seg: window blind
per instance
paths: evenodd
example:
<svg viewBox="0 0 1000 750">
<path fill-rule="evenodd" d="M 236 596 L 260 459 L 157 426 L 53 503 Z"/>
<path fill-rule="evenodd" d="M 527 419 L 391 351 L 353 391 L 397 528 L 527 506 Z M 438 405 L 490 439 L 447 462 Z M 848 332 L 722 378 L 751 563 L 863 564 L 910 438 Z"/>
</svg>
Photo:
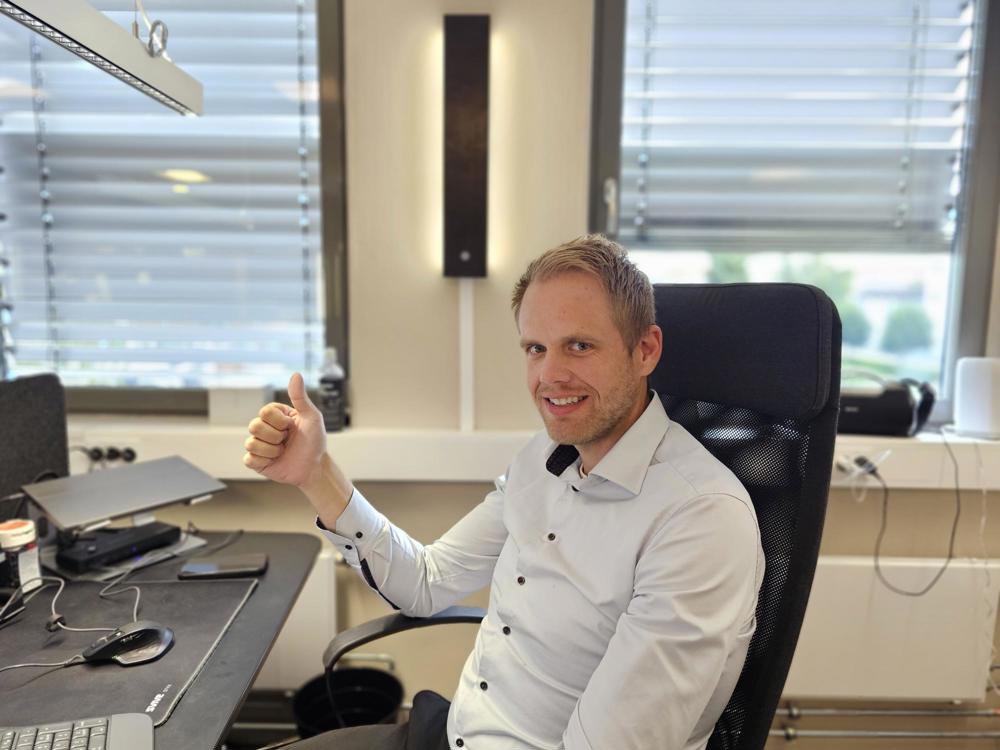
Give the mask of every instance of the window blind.
<svg viewBox="0 0 1000 750">
<path fill-rule="evenodd" d="M 14 372 L 56 371 L 66 385 L 127 385 L 189 387 L 283 384 L 291 371 L 317 372 L 323 348 L 323 297 L 321 269 L 315 7 L 313 0 L 178 0 L 145 4 L 151 16 L 169 27 L 168 55 L 205 85 L 205 115 L 184 119 L 8 19 L 0 18 L 0 175 L 5 221 L 0 222 L 14 348 Z M 125 0 L 95 0 L 92 4 L 128 29 L 133 22 L 133 4 Z"/>
<path fill-rule="evenodd" d="M 963 159 L 970 134 L 970 95 L 975 82 L 974 50 L 981 0 L 847 0 L 832 5 L 786 0 L 629 0 L 627 7 L 620 178 L 620 239 L 632 248 L 750 252 L 950 252 L 960 212 Z"/>
</svg>

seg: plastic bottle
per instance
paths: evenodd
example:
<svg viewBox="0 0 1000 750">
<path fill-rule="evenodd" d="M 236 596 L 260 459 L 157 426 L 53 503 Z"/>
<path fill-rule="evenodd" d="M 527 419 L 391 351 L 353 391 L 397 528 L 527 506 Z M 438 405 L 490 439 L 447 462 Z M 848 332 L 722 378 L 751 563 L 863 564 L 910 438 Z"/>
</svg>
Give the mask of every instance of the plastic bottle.
<svg viewBox="0 0 1000 750">
<path fill-rule="evenodd" d="M 0 524 L 0 587 L 11 589 L 22 587 L 22 593 L 27 593 L 42 585 L 40 578 L 39 555 L 34 521 L 26 519 L 13 519 Z"/>
<path fill-rule="evenodd" d="M 332 347 L 325 349 L 324 359 L 320 374 L 320 409 L 323 416 L 326 432 L 338 432 L 344 428 L 345 420 L 345 400 L 344 395 L 345 373 L 338 361 L 336 349 Z"/>
</svg>

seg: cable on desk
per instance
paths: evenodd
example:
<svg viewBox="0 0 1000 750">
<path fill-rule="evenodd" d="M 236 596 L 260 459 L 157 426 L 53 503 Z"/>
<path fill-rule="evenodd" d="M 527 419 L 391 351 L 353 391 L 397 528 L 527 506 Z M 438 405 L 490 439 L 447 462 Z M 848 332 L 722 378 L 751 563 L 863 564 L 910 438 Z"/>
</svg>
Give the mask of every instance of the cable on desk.
<svg viewBox="0 0 1000 750">
<path fill-rule="evenodd" d="M 177 553 L 171 553 L 171 557 L 178 557 L 192 553 L 197 553 L 202 556 L 212 554 L 237 541 L 244 533 L 244 529 L 239 529 L 232 532 L 224 539 L 213 547 L 199 548 L 195 548 Z M 203 532 L 189 520 L 184 534 L 201 534 Z"/>
<path fill-rule="evenodd" d="M 6 621 L 3 620 L 4 615 L 13 603 L 18 592 L 22 590 L 21 585 L 12 592 L 11 596 L 0 610 L 0 629 L 6 627 L 14 622 L 12 614 L 10 619 Z M 20 605 L 22 609 L 36 596 L 48 587 L 48 583 L 25 595 Z"/>
<path fill-rule="evenodd" d="M 106 599 L 124 593 L 129 590 L 134 590 L 136 594 L 133 610 L 132 622 L 138 621 L 138 612 L 141 599 L 141 591 L 139 587 L 135 585 L 125 587 L 118 591 L 109 591 L 115 586 L 120 584 L 134 572 L 137 568 L 133 567 L 128 569 L 121 574 L 110 583 L 105 586 L 99 593 L 99 598 Z"/>
<path fill-rule="evenodd" d="M 83 663 L 84 659 L 83 656 L 78 654 L 62 662 L 56 663 L 28 663 L 9 665 L 0 668 L 0 672 L 15 669 L 30 667 L 36 667 L 40 668 L 47 667 L 63 667 L 70 666 L 77 663 Z"/>
<path fill-rule="evenodd" d="M 50 604 L 51 616 L 44 627 L 51 632 L 62 630 L 76 632 L 112 632 L 117 628 L 79 628 L 66 625 L 64 617 L 56 611 L 56 604 L 65 587 L 66 583 L 64 579 L 51 576 L 40 576 L 25 581 L 14 593 L 23 590 L 24 585 L 39 580 L 47 582 L 24 598 L 22 605 L 28 603 L 31 599 L 54 583 L 58 588 Z M 130 586 L 117 591 L 110 591 L 116 586 L 123 582 L 136 568 L 129 568 L 101 589 L 99 595 L 103 600 L 132 589 L 137 593 L 133 609 L 133 622 L 138 621 L 138 611 L 141 598 L 141 591 L 138 586 Z M 78 654 L 62 662 L 56 663 L 28 663 L 9 665 L 0 668 L 0 672 L 14 669 L 32 667 L 40 668 L 47 667 L 64 667 L 84 661 L 83 656 Z M 0 619 L 14 600 L 13 595 L 0 609 Z"/>
<path fill-rule="evenodd" d="M 213 547 L 203 550 L 191 550 L 194 551 L 200 551 L 201 555 L 209 554 L 213 554 L 241 538 L 244 532 L 242 528 L 229 534 L 224 540 Z"/>
<path fill-rule="evenodd" d="M 56 611 L 56 604 L 65 587 L 65 580 L 60 578 L 44 576 L 39 578 L 44 581 L 54 582 L 59 586 L 50 604 L 51 616 L 47 622 L 46 627 L 51 633 L 58 629 L 74 632 L 111 632 L 116 628 L 81 628 L 69 626 L 65 624 L 65 618 Z"/>
<path fill-rule="evenodd" d="M 112 632 L 117 628 L 111 627 L 83 628 L 66 625 L 64 617 L 56 611 L 56 604 L 64 589 L 66 584 L 65 580 L 54 576 L 41 576 L 30 579 L 16 589 L 13 596 L 0 609 L 0 619 L 11 605 L 18 591 L 23 591 L 23 586 L 38 580 L 48 582 L 25 598 L 23 604 L 27 604 L 32 598 L 42 591 L 50 587 L 53 582 L 58 588 L 50 604 L 51 615 L 46 625 L 47 629 L 53 632 L 58 629 L 75 632 Z M 141 599 L 141 591 L 138 586 L 130 586 L 117 591 L 110 591 L 122 582 L 136 569 L 132 568 L 125 571 L 101 589 L 99 595 L 103 600 L 132 589 L 137 593 L 133 609 L 133 622 L 138 621 L 138 611 Z"/>
<path fill-rule="evenodd" d="M 77 628 L 66 625 L 63 616 L 56 611 L 56 604 L 65 587 L 65 580 L 54 576 L 40 576 L 26 581 L 14 591 L 0 609 L 0 621 L 15 601 L 17 593 L 23 591 L 24 586 L 38 580 L 47 582 L 23 598 L 22 607 L 54 583 L 59 587 L 50 604 L 51 616 L 46 626 L 52 632 L 58 629 L 76 632 L 111 632 L 116 628 Z M 120 585 L 141 566 L 134 566 L 124 571 L 102 588 L 98 595 L 103 599 L 108 599 L 130 590 L 135 591 L 136 595 L 132 615 L 132 621 L 137 622 L 141 598 L 141 589 L 136 585 L 125 587 L 117 591 L 111 591 L 114 587 Z M 195 552 L 212 554 L 237 541 L 245 533 L 242 528 L 231 533 L 219 543 L 213 547 L 206 549 L 197 548 L 180 553 L 174 552 L 166 553 L 161 559 L 140 567 L 144 568 L 154 564 Z M 195 533 L 199 530 L 189 522 L 186 533 Z"/>
</svg>

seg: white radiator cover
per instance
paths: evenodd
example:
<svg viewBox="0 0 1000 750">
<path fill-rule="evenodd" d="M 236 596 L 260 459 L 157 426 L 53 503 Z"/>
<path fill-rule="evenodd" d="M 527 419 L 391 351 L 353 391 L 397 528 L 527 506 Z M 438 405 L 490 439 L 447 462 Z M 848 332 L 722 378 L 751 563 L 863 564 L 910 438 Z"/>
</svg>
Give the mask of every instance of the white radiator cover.
<svg viewBox="0 0 1000 750">
<path fill-rule="evenodd" d="M 786 698 L 868 699 L 936 701 L 984 701 L 1000 585 L 1000 563 L 980 560 L 953 560 L 937 584 L 923 597 L 909 597 L 890 591 L 876 578 L 872 557 L 826 556 L 820 557 L 802 629 L 784 691 Z M 899 589 L 921 590 L 944 562 L 937 558 L 882 558 L 880 566 L 886 578 Z"/>
<path fill-rule="evenodd" d="M 336 602 L 336 550 L 325 543 L 311 572 L 254 685 L 258 689 L 297 689 L 312 677 L 323 674 L 322 653 L 337 631 Z"/>
</svg>

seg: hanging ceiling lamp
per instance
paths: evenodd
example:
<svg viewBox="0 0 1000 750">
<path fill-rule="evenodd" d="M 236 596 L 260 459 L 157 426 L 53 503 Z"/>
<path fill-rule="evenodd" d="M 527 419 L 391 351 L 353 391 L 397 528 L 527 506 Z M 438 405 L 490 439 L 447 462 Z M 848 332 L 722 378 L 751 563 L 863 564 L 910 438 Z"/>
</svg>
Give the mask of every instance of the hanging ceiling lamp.
<svg viewBox="0 0 1000 750">
<path fill-rule="evenodd" d="M 136 24 L 131 34 L 83 0 L 0 0 L 0 12 L 35 31 L 159 102 L 184 115 L 201 115 L 203 108 L 203 92 L 201 84 L 178 67 L 164 54 L 166 43 L 166 27 L 158 20 L 150 27 L 148 43 L 139 39 Z"/>
</svg>

